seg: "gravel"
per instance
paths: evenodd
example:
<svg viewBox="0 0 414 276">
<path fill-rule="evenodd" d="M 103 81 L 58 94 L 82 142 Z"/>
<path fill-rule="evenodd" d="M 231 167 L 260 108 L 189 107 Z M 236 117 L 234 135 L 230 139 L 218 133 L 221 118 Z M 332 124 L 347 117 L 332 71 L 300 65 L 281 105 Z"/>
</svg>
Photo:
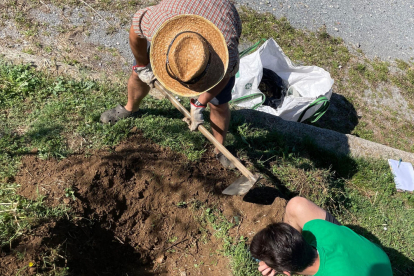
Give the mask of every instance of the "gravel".
<svg viewBox="0 0 414 276">
<path fill-rule="evenodd" d="M 110 12 L 99 11 L 99 16 L 96 12 L 92 12 L 88 9 L 84 7 L 66 8 L 63 10 L 52 5 L 45 5 L 47 8 L 47 12 L 37 9 L 33 10 L 29 15 L 38 21 L 47 24 L 44 30 L 50 33 L 46 35 L 41 34 L 41 39 L 45 42 L 52 45 L 60 42 L 56 40 L 59 27 L 64 28 L 68 27 L 68 23 L 70 28 L 85 26 L 85 34 L 88 33 L 83 38 L 83 42 L 92 44 L 98 46 L 103 46 L 109 48 L 116 48 L 126 63 L 124 67 L 128 64 L 127 69 L 133 60 L 133 56 L 129 46 L 128 35 L 128 30 L 130 26 L 120 26 L 120 19 L 115 16 Z M 114 26 L 115 28 L 108 34 L 108 29 Z M 70 22 L 64 22 L 61 18 L 64 18 Z"/>
<path fill-rule="evenodd" d="M 297 2 L 286 0 L 268 0 L 263 1 L 237 0 L 236 6 L 244 5 L 261 12 L 270 12 L 279 18 L 285 16 L 294 27 L 316 31 L 325 25 L 329 34 L 341 37 L 350 47 L 362 49 L 369 58 L 379 57 L 383 60 L 399 58 L 408 61 L 414 58 L 414 2 L 410 0 L 373 1 L 365 0 L 356 1 L 322 0 L 304 0 Z M 128 26 L 122 29 L 118 29 L 109 35 L 105 32 L 109 24 L 94 13 L 83 7 L 72 9 L 66 9 L 63 13 L 65 17 L 69 19 L 72 26 L 80 26 L 88 22 L 94 22 L 89 28 L 90 35 L 86 40 L 97 45 L 117 48 L 126 60 L 132 59 L 127 39 L 128 34 L 126 30 Z M 41 22 L 48 23 L 52 40 L 56 33 L 56 27 L 63 24 L 62 20 L 62 10 L 52 5 L 47 5 L 49 11 L 45 12 L 38 10 L 32 11 L 31 15 Z M 7 35 L 12 37 L 16 36 L 16 28 L 11 24 L 0 30 L 0 39 Z M 101 16 L 111 24 L 118 26 L 118 19 L 109 13 L 100 11 Z M 45 38 L 46 42 L 51 38 Z"/>
<path fill-rule="evenodd" d="M 325 25 L 329 34 L 333 36 L 338 36 L 344 39 L 344 41 L 352 47 L 359 48 L 370 58 L 378 57 L 383 60 L 395 59 L 397 58 L 408 61 L 414 58 L 414 1 L 410 0 L 394 0 L 388 1 L 380 0 L 376 1 L 364 0 L 350 0 L 346 1 L 332 0 L 303 0 L 299 2 L 286 0 L 251 1 L 245 0 L 237 0 L 237 5 L 245 5 L 260 12 L 269 12 L 275 15 L 279 18 L 283 16 L 287 18 L 292 25 L 297 28 L 315 31 Z"/>
</svg>

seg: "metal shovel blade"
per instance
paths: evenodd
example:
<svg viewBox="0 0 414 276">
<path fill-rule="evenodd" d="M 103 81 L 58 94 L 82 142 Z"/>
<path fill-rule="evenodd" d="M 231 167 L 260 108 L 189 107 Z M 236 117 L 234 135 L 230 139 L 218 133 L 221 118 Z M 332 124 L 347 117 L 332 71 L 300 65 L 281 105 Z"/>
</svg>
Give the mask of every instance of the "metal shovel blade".
<svg viewBox="0 0 414 276">
<path fill-rule="evenodd" d="M 243 195 L 247 193 L 256 182 L 260 179 L 260 175 L 259 174 L 255 174 L 252 179 L 250 179 L 244 176 L 240 177 L 224 190 L 222 192 L 223 194 L 230 195 Z"/>
</svg>

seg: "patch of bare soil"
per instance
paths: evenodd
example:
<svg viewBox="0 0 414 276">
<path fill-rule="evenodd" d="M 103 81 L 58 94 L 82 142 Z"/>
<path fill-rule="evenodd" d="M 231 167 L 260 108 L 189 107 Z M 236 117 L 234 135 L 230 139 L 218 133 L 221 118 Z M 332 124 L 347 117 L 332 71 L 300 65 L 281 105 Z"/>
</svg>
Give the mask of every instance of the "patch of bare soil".
<svg viewBox="0 0 414 276">
<path fill-rule="evenodd" d="M 231 229 L 231 235 L 250 237 L 269 223 L 281 220 L 286 202 L 274 187 L 263 185 L 257 187 L 243 197 L 222 195 L 221 191 L 239 177 L 235 172 L 224 170 L 211 154 L 206 154 L 199 162 L 189 163 L 182 155 L 152 143 L 136 133 L 126 141 L 110 150 L 101 150 L 91 155 L 80 154 L 72 156 L 59 162 L 55 160 L 41 160 L 33 156 L 25 157 L 20 172 L 16 177 L 16 182 L 21 184 L 20 194 L 29 198 L 36 198 L 39 194 L 46 196 L 45 202 L 50 205 L 66 204 L 71 206 L 72 212 L 68 217 L 34 227 L 30 235 L 25 235 L 4 251 L 0 259 L 0 275 L 16 275 L 16 271 L 23 268 L 19 275 L 32 275 L 67 266 L 71 275 L 231 275 L 227 258 L 220 255 L 221 241 L 216 239 L 204 228 L 199 219 L 204 211 L 200 206 L 212 206 L 221 210 L 228 220 L 240 217 L 240 224 Z M 36 266 L 24 268 L 31 260 Z"/>
</svg>

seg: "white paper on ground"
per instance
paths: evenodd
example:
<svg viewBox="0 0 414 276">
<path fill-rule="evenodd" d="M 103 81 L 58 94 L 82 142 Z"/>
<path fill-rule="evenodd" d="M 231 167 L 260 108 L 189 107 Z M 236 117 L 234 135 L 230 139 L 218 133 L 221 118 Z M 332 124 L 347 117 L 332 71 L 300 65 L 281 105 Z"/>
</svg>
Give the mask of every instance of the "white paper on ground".
<svg viewBox="0 0 414 276">
<path fill-rule="evenodd" d="M 397 190 L 414 191 L 414 170 L 412 164 L 408 162 L 401 162 L 399 166 L 399 161 L 390 159 L 388 159 L 388 162 L 390 166 L 392 172 L 394 176 L 394 180 L 396 185 Z"/>
</svg>

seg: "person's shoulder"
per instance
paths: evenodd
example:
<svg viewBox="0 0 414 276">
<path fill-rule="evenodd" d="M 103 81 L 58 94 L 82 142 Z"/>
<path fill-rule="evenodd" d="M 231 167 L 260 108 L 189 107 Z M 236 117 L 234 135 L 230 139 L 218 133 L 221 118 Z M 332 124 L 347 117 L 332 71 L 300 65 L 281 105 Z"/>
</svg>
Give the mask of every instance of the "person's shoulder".
<svg viewBox="0 0 414 276">
<path fill-rule="evenodd" d="M 320 219 L 315 219 L 309 221 L 304 224 L 302 231 L 302 235 L 305 237 L 310 237 L 308 236 L 315 237 L 335 237 L 339 235 L 341 234 L 339 233 L 347 233 L 351 230 L 344 226 L 337 225 L 328 221 Z"/>
<path fill-rule="evenodd" d="M 314 219 L 305 223 L 303 227 L 303 230 L 305 230 L 309 228 L 318 227 L 322 226 L 325 227 L 339 227 L 339 226 L 335 224 L 325 220 L 319 219 Z"/>
</svg>

